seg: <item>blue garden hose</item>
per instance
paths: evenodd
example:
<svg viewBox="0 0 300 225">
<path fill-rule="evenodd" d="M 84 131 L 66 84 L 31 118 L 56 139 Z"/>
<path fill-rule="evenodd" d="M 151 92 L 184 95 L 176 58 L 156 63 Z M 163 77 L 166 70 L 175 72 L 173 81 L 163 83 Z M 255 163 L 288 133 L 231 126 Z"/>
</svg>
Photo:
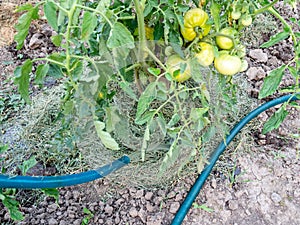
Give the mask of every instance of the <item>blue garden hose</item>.
<svg viewBox="0 0 300 225">
<path fill-rule="evenodd" d="M 274 106 L 288 101 L 294 101 L 299 99 L 294 95 L 286 95 L 270 101 L 262 105 L 251 112 L 246 116 L 231 130 L 229 134 L 224 141 L 221 142 L 217 148 L 213 153 L 210 158 L 209 163 L 201 173 L 196 180 L 194 184 L 187 195 L 184 201 L 181 205 L 174 218 L 171 225 L 181 225 L 192 204 L 199 193 L 202 187 L 210 173 L 211 173 L 212 169 L 220 156 L 224 151 L 229 144 L 242 128 L 249 122 L 261 113 Z"/>
<path fill-rule="evenodd" d="M 111 163 L 99 168 L 85 172 L 80 173 L 76 174 L 57 176 L 39 176 L 35 177 L 31 176 L 16 176 L 0 175 L 0 188 L 15 188 L 26 189 L 49 188 L 55 188 L 80 184 L 92 181 L 103 177 L 117 170 L 126 165 L 130 162 L 130 158 L 128 156 L 124 156 L 116 160 Z"/>
</svg>

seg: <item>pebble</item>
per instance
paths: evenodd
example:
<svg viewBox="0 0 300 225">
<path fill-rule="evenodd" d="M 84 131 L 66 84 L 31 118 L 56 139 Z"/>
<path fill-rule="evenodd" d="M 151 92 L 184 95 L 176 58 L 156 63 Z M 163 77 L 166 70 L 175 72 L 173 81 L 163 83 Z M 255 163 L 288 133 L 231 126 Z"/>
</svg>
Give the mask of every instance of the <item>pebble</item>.
<svg viewBox="0 0 300 225">
<path fill-rule="evenodd" d="M 105 213 L 109 214 L 107 215 L 112 215 L 113 211 L 113 207 L 108 205 L 107 205 L 104 210 L 105 210 Z"/>
<path fill-rule="evenodd" d="M 268 55 L 265 53 L 264 53 L 262 49 L 253 49 L 255 50 L 250 50 L 249 55 L 250 57 L 258 62 L 267 62 L 268 60 Z"/>
<path fill-rule="evenodd" d="M 137 217 L 138 215 L 138 210 L 137 212 L 136 208 L 132 207 L 131 209 L 130 207 L 129 214 L 131 217 Z"/>
<path fill-rule="evenodd" d="M 180 207 L 180 203 L 178 202 L 173 202 L 175 203 L 171 203 L 169 210 L 170 213 L 175 214 L 179 208 Z"/>
<path fill-rule="evenodd" d="M 143 197 L 144 195 L 144 190 L 138 190 L 135 195 L 136 199 L 137 197 L 138 199 Z"/>
<path fill-rule="evenodd" d="M 229 200 L 228 203 L 228 207 L 230 210 L 234 210 L 238 209 L 238 202 L 234 200 Z"/>
<path fill-rule="evenodd" d="M 145 199 L 147 200 L 151 200 L 153 196 L 153 193 L 151 192 L 147 192 L 145 195 Z"/>
<path fill-rule="evenodd" d="M 57 225 L 58 223 L 58 221 L 56 219 L 52 218 L 50 218 L 48 222 L 49 225 Z"/>
<path fill-rule="evenodd" d="M 37 33 L 33 35 L 30 40 L 29 43 L 28 47 L 31 49 L 37 49 L 43 42 L 42 38 L 41 38 L 43 35 L 39 33 Z"/>
<path fill-rule="evenodd" d="M 274 203 L 278 203 L 281 202 L 282 198 L 278 193 L 275 192 L 271 194 L 271 198 Z"/>
<path fill-rule="evenodd" d="M 259 80 L 263 79 L 266 75 L 266 74 L 262 67 L 251 67 L 247 70 L 246 74 L 249 80 Z"/>
<path fill-rule="evenodd" d="M 54 204 L 49 205 L 47 209 L 47 212 L 50 213 L 55 212 L 57 210 L 58 206 L 56 203 L 52 203 Z"/>
</svg>

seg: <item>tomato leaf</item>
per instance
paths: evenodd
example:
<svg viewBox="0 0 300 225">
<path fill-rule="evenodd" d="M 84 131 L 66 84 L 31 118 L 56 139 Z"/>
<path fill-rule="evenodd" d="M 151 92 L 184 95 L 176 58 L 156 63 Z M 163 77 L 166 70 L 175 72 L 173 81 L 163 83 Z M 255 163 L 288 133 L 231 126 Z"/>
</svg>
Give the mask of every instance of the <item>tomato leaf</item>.
<svg viewBox="0 0 300 225">
<path fill-rule="evenodd" d="M 25 9 L 28 9 L 28 12 L 19 17 L 18 22 L 15 27 L 17 32 L 15 36 L 14 35 L 14 39 L 17 43 L 17 47 L 16 45 L 17 50 L 19 50 L 23 47 L 24 41 L 26 37 L 28 34 L 29 28 L 32 20 L 37 19 L 38 19 L 38 7 L 29 7 L 29 6 Z"/>
<path fill-rule="evenodd" d="M 14 72 L 16 77 L 15 78 L 15 84 L 19 85 L 18 86 L 18 89 L 23 99 L 28 103 L 30 103 L 29 92 L 29 80 L 30 76 L 29 75 L 32 70 L 32 61 L 28 59 L 27 59 L 21 67 L 17 67 Z"/>
<path fill-rule="evenodd" d="M 13 220 L 23 220 L 24 218 L 24 217 L 21 212 L 20 212 L 18 208 L 19 204 L 18 201 L 14 200 L 12 197 L 8 196 L 6 196 L 4 200 L 2 202 L 4 206 L 8 209 L 10 216 Z"/>
<path fill-rule="evenodd" d="M 81 35 L 82 39 L 87 40 L 89 39 L 89 37 L 92 33 L 97 25 L 97 18 L 94 13 L 92 13 L 88 11 L 86 11 L 83 16 L 82 26 L 82 30 Z"/>
<path fill-rule="evenodd" d="M 43 84 L 45 76 L 47 75 L 49 68 L 49 64 L 41 64 L 37 66 L 36 72 L 35 83 L 37 84 L 41 84 L 39 85 Z"/>
<path fill-rule="evenodd" d="M 278 33 L 270 37 L 270 40 L 264 43 L 259 47 L 263 48 L 267 48 L 272 46 L 285 39 L 289 37 L 290 35 L 288 31 L 284 31 L 279 33 Z"/>
<path fill-rule="evenodd" d="M 132 89 L 129 85 L 129 83 L 124 81 L 125 82 L 121 82 L 120 85 L 121 89 L 127 94 L 128 94 L 129 97 L 136 101 L 138 101 L 138 100 L 135 94 Z"/>
<path fill-rule="evenodd" d="M 63 38 L 63 36 L 61 35 L 54 35 L 56 36 L 51 36 L 51 40 L 53 44 L 57 47 L 59 47 L 61 45 Z"/>
<path fill-rule="evenodd" d="M 30 168 L 31 168 L 36 165 L 37 162 L 34 156 L 31 157 L 31 158 L 25 161 L 24 162 L 23 164 L 18 166 L 18 167 L 21 171 L 22 175 L 26 175 L 26 174 Z"/>
<path fill-rule="evenodd" d="M 161 73 L 161 69 L 159 68 L 155 68 L 151 67 L 147 69 L 149 73 L 155 76 L 157 76 Z"/>
<path fill-rule="evenodd" d="M 264 125 L 262 132 L 264 134 L 268 133 L 269 132 L 274 129 L 277 129 L 284 120 L 288 114 L 288 112 L 285 108 L 285 105 L 284 105 L 272 115 L 269 119 Z"/>
<path fill-rule="evenodd" d="M 59 191 L 55 188 L 44 188 L 46 189 L 41 189 L 42 192 L 46 195 L 50 197 L 53 197 L 55 199 L 56 203 L 58 203 L 59 195 Z"/>
<path fill-rule="evenodd" d="M 117 125 L 121 120 L 121 119 L 118 114 L 117 107 L 111 106 L 112 107 L 108 107 L 105 109 L 106 113 L 106 130 L 109 132 L 111 132 L 115 130 Z"/>
<path fill-rule="evenodd" d="M 288 66 L 288 69 L 293 77 L 294 77 L 296 80 L 299 73 L 300 72 L 296 70 L 298 69 L 294 68 L 296 67 Z"/>
<path fill-rule="evenodd" d="M 264 82 L 262 88 L 259 93 L 259 99 L 261 99 L 270 95 L 274 93 L 278 87 L 281 81 L 285 70 L 287 66 L 285 65 L 283 65 L 271 71 L 269 75 L 264 79 Z"/>
<path fill-rule="evenodd" d="M 142 162 L 143 161 L 144 163 L 145 159 L 146 151 L 148 144 L 149 139 L 150 141 L 150 135 L 149 126 L 146 126 L 146 128 L 143 138 L 142 146 L 141 151 Z"/>
<path fill-rule="evenodd" d="M 154 83 L 150 83 L 140 97 L 138 103 L 137 109 L 135 122 L 140 125 L 139 120 L 143 114 L 148 108 L 152 102 L 152 101 L 156 99 L 157 92 L 156 87 L 156 82 L 152 82 Z"/>
<path fill-rule="evenodd" d="M 102 130 L 105 128 L 105 124 L 103 122 L 99 121 L 94 121 L 94 125 L 96 129 L 98 136 L 105 147 L 106 147 L 112 150 L 119 150 L 119 146 L 118 144 L 111 136 L 108 132 Z"/>
<path fill-rule="evenodd" d="M 57 12 L 57 7 L 53 2 L 47 1 L 49 2 L 46 2 L 44 6 L 44 10 L 45 16 L 50 26 L 56 31 L 58 31 Z"/>
<path fill-rule="evenodd" d="M 170 147 L 170 148 L 166 154 L 160 166 L 159 171 L 159 175 L 161 176 L 168 168 L 174 164 L 180 153 L 181 148 L 178 147 L 176 139 L 172 144 Z"/>
<path fill-rule="evenodd" d="M 110 32 L 110 34 L 107 42 L 107 46 L 110 48 L 126 47 L 131 49 L 135 47 L 134 43 L 134 39 L 130 32 L 122 23 L 116 22 L 113 26 Z"/>
<path fill-rule="evenodd" d="M 214 22 L 216 29 L 216 31 L 219 31 L 221 26 L 220 18 L 221 6 L 221 5 L 217 3 L 215 2 L 217 1 L 213 0 L 211 4 L 211 9 L 210 7 L 212 17 L 213 17 Z"/>
</svg>

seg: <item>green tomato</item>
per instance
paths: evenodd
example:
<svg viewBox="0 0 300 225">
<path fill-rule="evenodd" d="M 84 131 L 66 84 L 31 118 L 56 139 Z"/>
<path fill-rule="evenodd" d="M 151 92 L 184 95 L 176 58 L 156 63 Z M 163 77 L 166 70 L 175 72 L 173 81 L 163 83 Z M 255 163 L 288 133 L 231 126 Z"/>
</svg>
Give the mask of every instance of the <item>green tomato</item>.
<svg viewBox="0 0 300 225">
<path fill-rule="evenodd" d="M 231 15 L 232 19 L 237 20 L 241 17 L 241 12 L 237 11 L 232 11 Z"/>
<path fill-rule="evenodd" d="M 242 25 L 246 27 L 246 26 L 250 26 L 252 23 L 252 17 L 250 15 L 246 15 L 242 17 L 241 20 Z"/>
<path fill-rule="evenodd" d="M 178 82 L 183 82 L 191 78 L 191 71 L 189 63 L 178 55 L 172 55 L 167 59 L 166 63 L 168 71 L 172 76 L 174 80 L 175 80 Z M 185 67 L 184 71 L 180 71 L 183 64 Z"/>
<path fill-rule="evenodd" d="M 228 54 L 228 52 L 220 52 L 219 56 L 215 58 L 214 63 L 214 65 L 216 69 L 220 74 L 224 75 L 231 76 L 239 72 L 241 72 L 240 71 L 242 64 L 242 63 L 239 57 L 237 56 L 233 56 Z"/>
<path fill-rule="evenodd" d="M 220 32 L 221 34 L 226 35 L 232 37 L 232 39 L 227 37 L 220 35 L 216 37 L 216 42 L 219 48 L 224 50 L 228 50 L 232 48 L 234 45 L 234 41 L 233 43 L 234 36 L 238 33 L 236 32 L 238 31 L 231 27 L 225 27 L 227 28 L 223 28 Z"/>
</svg>

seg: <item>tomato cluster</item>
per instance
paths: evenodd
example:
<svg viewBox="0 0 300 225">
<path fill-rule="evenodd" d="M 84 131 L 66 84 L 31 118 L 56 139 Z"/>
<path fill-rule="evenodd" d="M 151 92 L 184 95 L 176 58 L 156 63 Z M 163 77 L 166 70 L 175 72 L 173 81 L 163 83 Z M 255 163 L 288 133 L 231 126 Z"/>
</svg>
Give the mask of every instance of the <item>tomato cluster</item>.
<svg viewBox="0 0 300 225">
<path fill-rule="evenodd" d="M 241 44 L 238 38 L 238 31 L 233 26 L 227 25 L 223 28 L 217 31 L 213 25 L 211 20 L 209 20 L 209 15 L 202 8 L 195 8 L 187 11 L 184 15 L 183 25 L 180 30 L 183 38 L 187 44 L 192 46 L 187 54 L 189 59 L 183 59 L 178 55 L 173 55 L 169 57 L 166 64 L 169 69 L 169 73 L 173 75 L 174 80 L 181 82 L 188 80 L 191 76 L 189 63 L 191 58 L 195 58 L 200 65 L 204 67 L 207 67 L 213 64 L 216 70 L 222 75 L 231 76 L 244 71 L 248 68 L 247 61 L 244 59 L 246 52 L 245 46 Z M 249 26 L 252 22 L 252 18 L 247 14 L 243 14 L 235 8 L 229 13 L 230 18 L 245 26 Z"/>
</svg>

